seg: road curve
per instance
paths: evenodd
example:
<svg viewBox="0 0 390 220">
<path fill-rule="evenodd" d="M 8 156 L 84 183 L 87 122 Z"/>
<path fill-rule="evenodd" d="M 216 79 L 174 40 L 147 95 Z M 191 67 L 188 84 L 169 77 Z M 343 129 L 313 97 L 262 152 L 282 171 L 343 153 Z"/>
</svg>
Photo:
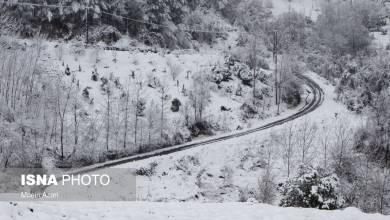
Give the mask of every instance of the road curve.
<svg viewBox="0 0 390 220">
<path fill-rule="evenodd" d="M 71 171 L 69 172 L 72 174 L 79 174 L 91 172 L 101 169 L 112 167 L 124 164 L 126 163 L 138 161 L 157 156 L 165 155 L 204 145 L 210 144 L 236 138 L 257 132 L 271 128 L 276 126 L 281 125 L 287 122 L 292 121 L 309 113 L 313 111 L 319 107 L 322 103 L 324 99 L 324 93 L 321 87 L 314 81 L 308 77 L 303 75 L 299 75 L 299 76 L 311 90 L 313 96 L 312 100 L 303 107 L 296 113 L 286 118 L 275 121 L 259 127 L 239 132 L 232 134 L 227 134 L 205 140 L 195 141 L 180 145 L 170 147 L 150 152 L 132 156 L 93 165 Z"/>
</svg>

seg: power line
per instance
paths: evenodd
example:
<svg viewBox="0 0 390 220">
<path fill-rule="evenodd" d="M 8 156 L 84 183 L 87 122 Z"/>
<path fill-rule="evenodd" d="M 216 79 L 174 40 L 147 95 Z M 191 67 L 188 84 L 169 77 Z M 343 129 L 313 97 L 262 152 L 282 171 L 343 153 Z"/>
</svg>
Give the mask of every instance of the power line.
<svg viewBox="0 0 390 220">
<path fill-rule="evenodd" d="M 6 4 L 10 6 L 17 5 L 31 6 L 42 7 L 59 8 L 74 8 L 71 6 L 65 6 L 60 4 L 60 5 L 41 4 L 34 3 L 22 2 L 14 2 L 11 0 L 9 1 L 0 1 L 1 4 Z"/>
<path fill-rule="evenodd" d="M 158 27 L 162 27 L 169 28 L 169 26 L 167 25 L 163 25 L 149 22 L 140 20 L 138 20 L 126 17 L 119 15 L 114 14 L 105 12 L 100 12 L 103 14 L 105 14 L 117 17 L 128 20 L 144 24 L 158 26 Z M 220 31 L 214 31 L 198 29 L 186 28 L 178 28 L 178 30 L 180 30 L 190 32 L 205 33 L 209 33 L 222 34 L 230 31 L 234 31 L 236 29 L 228 29 L 224 32 Z"/>
<path fill-rule="evenodd" d="M 88 10 L 93 10 L 94 12 L 95 13 L 100 14 L 98 13 L 109 15 L 123 19 L 137 23 L 154 26 L 166 28 L 170 28 L 170 26 L 166 25 L 159 24 L 142 20 L 132 18 L 114 14 L 102 11 L 96 11 L 94 7 L 90 7 L 86 6 L 81 8 Z M 10 6 L 16 5 L 33 6 L 39 7 L 60 8 L 74 8 L 73 6 L 57 5 L 40 4 L 23 2 L 1 1 L 0 0 L 0 4 L 6 4 Z M 217 31 L 200 29 L 190 28 L 176 28 L 179 30 L 187 32 L 200 33 L 222 34 L 232 31 L 236 31 L 237 30 L 233 28 L 231 29 L 226 29 L 223 31 Z"/>
</svg>

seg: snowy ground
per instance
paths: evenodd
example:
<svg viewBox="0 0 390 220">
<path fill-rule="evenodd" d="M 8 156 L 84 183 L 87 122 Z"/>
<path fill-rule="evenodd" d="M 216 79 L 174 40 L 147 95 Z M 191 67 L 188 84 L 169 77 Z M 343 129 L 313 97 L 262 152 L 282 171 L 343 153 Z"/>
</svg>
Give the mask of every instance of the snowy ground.
<svg viewBox="0 0 390 220">
<path fill-rule="evenodd" d="M 133 203 L 63 203 L 59 204 L 53 203 L 25 204 L 27 203 L 14 204 L 6 203 L 0 203 L 0 219 L 5 220 L 94 220 L 108 219 L 117 220 L 196 220 L 235 220 L 239 219 L 246 220 L 283 220 L 287 219 L 292 220 L 341 220 L 384 220 L 389 218 L 378 214 L 365 214 L 354 208 L 348 208 L 344 210 L 330 211 L 322 211 L 314 209 L 290 208 L 283 208 L 254 203 L 216 203 L 212 204 L 202 203 L 155 203 L 135 202 Z"/>
<path fill-rule="evenodd" d="M 0 203 L 0 219 L 9 220 L 27 219 L 31 220 L 62 219 L 89 219 L 93 220 L 106 219 L 176 219 L 180 220 L 193 219 L 201 220 L 214 219 L 242 219 L 249 220 L 253 219 L 274 220 L 284 219 L 299 220 L 333 219 L 356 220 L 376 220 L 387 219 L 387 217 L 377 214 L 365 214 L 354 208 L 348 208 L 344 210 L 330 211 L 321 211 L 316 209 L 284 208 L 255 203 L 237 203 L 239 187 L 255 187 L 262 170 L 256 166 L 256 158 L 261 152 L 261 146 L 272 140 L 272 134 L 282 130 L 283 125 L 270 131 L 261 132 L 243 137 L 238 140 L 231 140 L 212 145 L 204 146 L 174 154 L 146 160 L 121 166 L 135 168 L 146 167 L 153 162 L 157 162 L 156 174 L 150 177 L 139 177 L 137 185 L 138 202 L 124 202 L 76 203 L 60 202 L 20 203 L 16 204 Z M 335 123 L 335 112 L 339 117 L 343 116 L 355 121 L 357 125 L 363 120 L 347 112 L 344 106 L 334 101 L 334 87 L 327 84 L 325 80 L 312 73 L 306 73 L 324 88 L 325 96 L 324 104 L 318 109 L 308 115 L 308 119 L 321 123 Z M 278 179 L 284 179 L 284 169 L 279 160 L 274 166 L 278 173 Z M 235 170 L 227 176 L 229 167 Z M 211 201 L 216 202 L 225 201 L 225 203 L 202 203 Z M 226 181 L 230 181 L 230 186 L 226 187 Z M 177 202 L 181 200 L 188 200 L 192 202 Z M 155 202 L 141 202 L 141 200 L 153 201 Z M 171 201 L 162 203 L 160 201 Z"/>
<path fill-rule="evenodd" d="M 256 189 L 259 180 L 264 170 L 262 169 L 265 152 L 269 146 L 278 146 L 275 142 L 276 138 L 288 124 L 252 134 L 239 138 L 203 146 L 169 155 L 149 159 L 120 166 L 138 169 L 143 168 L 150 168 L 152 164 L 157 164 L 154 175 L 148 177 L 140 175 L 137 179 L 137 196 L 139 201 L 194 201 L 217 202 L 236 202 L 240 200 L 240 191 L 245 190 L 250 191 Z M 327 84 L 325 80 L 312 73 L 307 74 L 324 88 L 325 98 L 323 105 L 318 109 L 305 117 L 292 122 L 295 127 L 306 120 L 316 124 L 319 129 L 332 130 L 332 126 L 342 119 L 352 127 L 360 126 L 364 122 L 363 118 L 359 118 L 355 115 L 349 113 L 342 104 L 335 102 L 334 87 Z M 278 182 L 286 179 L 284 162 L 280 157 L 279 149 L 275 147 L 273 153 L 275 157 L 273 166 Z M 320 155 L 321 149 L 313 148 L 311 154 Z M 312 163 L 321 165 L 321 158 L 316 157 Z"/>
</svg>

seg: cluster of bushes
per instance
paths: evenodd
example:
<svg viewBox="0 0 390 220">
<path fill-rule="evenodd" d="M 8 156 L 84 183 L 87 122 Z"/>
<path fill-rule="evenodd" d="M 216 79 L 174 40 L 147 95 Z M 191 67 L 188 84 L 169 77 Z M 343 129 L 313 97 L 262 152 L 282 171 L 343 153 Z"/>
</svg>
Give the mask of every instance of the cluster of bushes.
<svg viewBox="0 0 390 220">
<path fill-rule="evenodd" d="M 346 63 L 343 69 L 344 71 L 339 78 L 336 92 L 338 93 L 339 99 L 345 103 L 349 110 L 359 113 L 366 109 L 370 110 L 375 109 L 378 100 L 377 98 L 387 91 L 390 87 L 390 76 L 388 72 L 388 63 L 390 56 L 385 53 L 378 53 L 380 54 L 363 55 L 352 58 Z"/>
</svg>

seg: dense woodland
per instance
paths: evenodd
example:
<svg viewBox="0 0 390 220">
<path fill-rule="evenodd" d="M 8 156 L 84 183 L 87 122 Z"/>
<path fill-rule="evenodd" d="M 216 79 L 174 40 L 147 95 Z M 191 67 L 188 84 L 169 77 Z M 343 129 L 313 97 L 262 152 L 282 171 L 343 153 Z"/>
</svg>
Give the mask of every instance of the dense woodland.
<svg viewBox="0 0 390 220">
<path fill-rule="evenodd" d="M 390 44 L 385 51 L 371 47 L 370 31 L 382 31 L 389 13 L 380 1 L 362 0 L 348 1 L 336 0 L 322 2 L 320 16 L 314 21 L 292 10 L 279 16 L 272 16 L 272 1 L 249 0 L 177 1 L 166 0 L 108 1 L 92 0 L 89 5 L 84 1 L 63 0 L 59 1 L 31 0 L 31 4 L 62 4 L 64 8 L 38 7 L 5 3 L 1 4 L 0 23 L 0 161 L 1 167 L 40 167 L 46 164 L 45 157 L 53 158 L 59 167 L 82 166 L 144 151 L 182 143 L 191 139 L 194 133 L 204 135 L 212 133 L 204 119 L 203 111 L 209 103 L 210 88 L 236 74 L 243 83 L 251 86 L 253 93 L 244 108 L 247 114 L 258 114 L 265 103 L 261 97 L 266 91 L 256 91 L 256 83 L 265 80 L 256 70 L 269 68 L 267 61 L 271 54 L 280 56 L 280 76 L 273 91 L 279 93 L 275 101 L 295 105 L 300 102 L 301 82 L 297 79 L 296 74 L 308 69 L 322 76 L 335 86 L 338 98 L 350 111 L 368 116 L 367 124 L 355 132 L 341 125 L 337 129 L 337 141 L 329 142 L 327 134 L 320 134 L 317 127 L 305 121 L 299 132 L 290 127 L 278 140 L 284 151 L 283 157 L 289 166 L 292 153 L 303 154 L 298 174 L 279 186 L 282 196 L 281 206 L 317 207 L 324 209 L 334 209 L 354 205 L 368 212 L 388 212 L 389 203 L 390 131 Z M 240 36 L 235 50 L 231 50 L 226 63 L 229 71 L 216 71 L 192 76 L 193 87 L 183 89 L 188 91 L 189 103 L 181 103 L 166 94 L 166 85 L 152 80 L 160 95 L 154 103 L 142 97 L 143 85 L 135 80 L 122 88 L 120 97 L 114 100 L 112 91 L 120 86 L 114 77 L 107 79 L 102 88 L 106 98 L 104 115 L 96 115 L 87 111 L 83 103 L 88 94 L 88 89 L 80 93 L 77 83 L 65 84 L 61 75 L 48 73 L 38 62 L 43 38 L 85 41 L 85 31 L 88 22 L 90 43 L 103 41 L 109 44 L 127 35 L 149 45 L 172 49 L 183 48 L 195 48 L 203 44 L 213 45 L 217 40 L 226 38 L 231 30 L 238 31 Z M 166 134 L 167 124 L 166 112 L 179 110 L 184 116 L 183 122 L 192 134 L 175 133 L 171 135 Z M 311 148 L 315 138 L 320 139 L 325 151 L 324 169 L 311 168 L 310 160 L 305 160 L 305 152 Z M 260 184 L 265 191 L 259 194 L 262 201 L 271 202 L 273 188 L 268 185 L 272 180 L 272 174 L 270 170 Z M 21 45 L 1 37 L 11 34 L 31 38 L 31 45 Z M 320 196 L 313 196 L 308 188 L 314 185 L 322 186 Z M 170 72 L 174 81 L 178 69 L 172 64 Z M 124 151 L 116 152 L 111 149 L 112 145 L 123 146 Z M 119 16 L 124 16 L 142 22 L 132 22 Z M 342 192 L 335 192 L 334 184 L 339 185 Z M 187 31 L 189 29 L 209 30 L 210 32 Z M 96 150 L 95 145 L 103 146 L 104 151 Z M 246 67 L 235 67 L 232 63 L 241 64 Z M 323 198 L 330 203 L 325 204 Z"/>
<path fill-rule="evenodd" d="M 21 27 L 18 31 L 25 36 L 33 36 L 38 32 L 47 34 L 51 38 L 59 37 L 64 39 L 83 38 L 89 24 L 91 42 L 102 40 L 108 42 L 118 40 L 121 35 L 129 35 L 139 39 L 149 45 L 157 44 L 163 47 L 172 48 L 190 48 L 194 46 L 192 40 L 211 43 L 220 33 L 201 33 L 182 30 L 190 29 L 195 30 L 200 29 L 215 32 L 221 32 L 227 28 L 226 21 L 233 22 L 242 22 L 235 13 L 247 12 L 252 6 L 250 4 L 263 5 L 255 2 L 225 1 L 220 0 L 208 1 L 201 0 L 187 1 L 181 0 L 177 1 L 165 0 L 108 1 L 98 0 L 87 1 L 79 0 L 75 1 L 71 0 L 60 1 L 54 0 L 34 0 L 25 2 L 37 4 L 50 5 L 46 7 L 37 7 L 29 5 L 23 5 L 3 4 L 4 13 L 16 18 Z M 264 17 L 269 16 L 269 12 L 263 11 L 256 11 L 256 17 Z M 59 4 L 64 7 L 58 8 L 50 6 Z"/>
</svg>

